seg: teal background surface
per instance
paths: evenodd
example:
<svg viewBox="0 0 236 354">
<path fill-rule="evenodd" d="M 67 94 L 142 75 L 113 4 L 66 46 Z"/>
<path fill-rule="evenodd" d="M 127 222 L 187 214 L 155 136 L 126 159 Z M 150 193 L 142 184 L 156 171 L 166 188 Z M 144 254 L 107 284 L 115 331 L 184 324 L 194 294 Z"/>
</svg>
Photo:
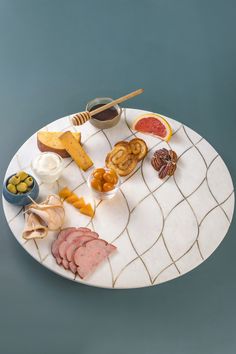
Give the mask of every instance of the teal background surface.
<svg viewBox="0 0 236 354">
<path fill-rule="evenodd" d="M 0 0 L 0 128 L 1 180 L 11 158 L 24 141 L 37 130 L 52 120 L 83 109 L 87 101 L 98 96 L 118 97 L 140 87 L 146 89 L 144 94 L 126 103 L 126 106 L 154 111 L 169 116 L 186 124 L 202 135 L 214 146 L 224 159 L 234 180 L 236 176 L 235 141 L 236 115 L 236 47 L 235 43 L 236 23 L 236 0 L 127 0 L 51 0 Z M 77 284 L 56 275 L 35 262 L 20 246 L 13 237 L 1 211 L 0 255 L 0 354 L 7 354 L 94 354 L 119 354 L 123 353 L 148 354 L 232 354 L 236 352 L 236 281 L 236 225 L 234 220 L 224 241 L 212 256 L 197 269 L 173 281 L 155 287 L 136 290 L 105 290 Z"/>
</svg>

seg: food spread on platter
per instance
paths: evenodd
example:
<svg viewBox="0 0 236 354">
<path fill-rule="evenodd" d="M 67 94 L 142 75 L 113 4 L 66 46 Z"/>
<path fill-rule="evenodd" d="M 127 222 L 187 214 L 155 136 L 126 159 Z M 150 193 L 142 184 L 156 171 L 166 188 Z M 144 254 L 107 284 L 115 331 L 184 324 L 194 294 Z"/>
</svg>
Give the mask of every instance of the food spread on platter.
<svg viewBox="0 0 236 354">
<path fill-rule="evenodd" d="M 72 205 L 77 209 L 83 214 L 89 216 L 89 217 L 93 217 L 94 215 L 94 211 L 90 203 L 86 204 L 83 197 L 79 197 L 73 192 L 68 188 L 66 187 L 59 191 L 59 195 L 63 200 Z"/>
<path fill-rule="evenodd" d="M 118 177 L 115 171 L 111 169 L 97 168 L 93 171 L 92 175 L 91 182 L 90 180 L 91 187 L 100 192 L 108 192 L 114 189 L 118 182 Z"/>
<path fill-rule="evenodd" d="M 62 132 L 39 131 L 37 134 L 37 143 L 38 147 L 41 152 L 52 152 L 56 153 L 62 157 L 62 158 L 66 158 L 70 156 L 64 147 L 59 137 L 62 133 Z M 73 132 L 72 134 L 76 140 L 80 143 L 81 139 L 81 135 L 79 131 L 75 133 Z"/>
<path fill-rule="evenodd" d="M 112 253 L 116 250 L 115 246 L 99 238 L 99 236 L 96 232 L 92 231 L 88 228 L 80 227 L 79 228 L 71 227 L 60 231 L 56 239 L 52 244 L 51 252 L 58 264 L 63 266 L 66 269 L 71 271 L 75 274 L 78 274 L 82 280 L 94 272 L 97 267 Z"/>
<path fill-rule="evenodd" d="M 25 216 L 25 224 L 22 236 L 23 238 L 28 240 L 31 239 L 43 238 L 47 235 L 48 231 L 57 230 L 61 228 L 63 224 L 65 216 L 64 208 L 60 199 L 57 195 L 51 194 L 53 195 L 49 195 L 45 201 L 39 204 L 35 202 L 30 205 L 26 207 Z"/>
<path fill-rule="evenodd" d="M 135 120 L 133 124 L 132 129 L 142 133 L 149 134 L 159 138 L 166 141 L 169 141 L 172 135 L 172 129 L 168 122 L 161 116 L 157 114 L 152 113 L 148 113 L 140 116 Z"/>
<path fill-rule="evenodd" d="M 63 145 L 65 149 L 71 157 L 80 168 L 85 171 L 89 169 L 93 164 L 92 160 L 90 158 L 82 147 L 81 145 L 76 139 L 70 131 L 66 131 L 66 132 L 59 136 L 59 138 Z"/>
<path fill-rule="evenodd" d="M 151 160 L 151 163 L 154 169 L 159 172 L 159 178 L 163 179 L 167 176 L 172 176 L 174 173 L 176 169 L 177 165 L 177 160 L 178 158 L 176 152 L 172 150 L 168 150 L 164 148 L 163 148 L 156 151 L 155 152 Z"/>
<path fill-rule="evenodd" d="M 121 141 L 115 144 L 112 150 L 107 156 L 105 161 L 107 167 L 113 169 L 120 176 L 126 176 L 132 172 L 135 168 L 138 162 L 142 160 L 146 155 L 148 151 L 147 145 L 144 140 L 137 138 L 128 141 Z"/>
<path fill-rule="evenodd" d="M 25 223 L 22 236 L 26 240 L 46 238 L 49 231 L 61 229 L 51 247 L 51 251 L 57 263 L 77 275 L 82 279 L 86 278 L 95 271 L 98 266 L 116 250 L 115 246 L 100 238 L 98 234 L 86 227 L 70 227 L 62 229 L 66 213 L 69 213 L 68 208 L 64 208 L 63 202 L 69 203 L 81 213 L 92 218 L 96 217 L 95 211 L 90 203 L 86 203 L 84 197 L 80 196 L 73 192 L 73 187 L 69 185 L 59 190 L 58 194 L 49 194 L 45 201 L 38 203 L 30 197 L 32 203 L 25 208 Z M 44 184 L 59 181 L 63 170 L 63 178 L 66 178 L 66 168 L 62 158 L 71 157 L 77 164 L 72 168 L 79 168 L 86 171 L 93 166 L 93 162 L 81 144 L 81 133 L 68 131 L 64 132 L 57 132 L 39 131 L 37 135 L 37 146 L 42 153 L 34 158 L 31 165 L 33 172 Z M 124 177 L 133 172 L 139 162 L 145 158 L 148 152 L 147 143 L 142 139 L 136 137 L 129 141 L 118 141 L 104 159 L 106 167 L 95 168 L 87 178 L 88 185 L 94 197 L 101 200 L 113 198 L 119 189 L 122 182 L 119 177 Z M 164 118 L 158 115 L 150 113 L 138 117 L 131 128 L 139 132 L 150 134 L 167 141 L 171 138 L 172 129 Z M 173 175 L 176 169 L 177 156 L 174 151 L 163 148 L 156 151 L 151 159 L 151 164 L 158 173 L 160 178 Z M 6 187 L 11 194 L 20 194 L 29 192 L 34 184 L 35 179 L 23 170 L 7 178 Z M 113 107 L 94 116 L 96 120 L 105 121 L 112 119 L 118 114 L 117 110 Z M 100 104 L 92 108 L 95 109 L 103 105 Z M 94 145 L 94 149 L 100 148 Z"/>
<path fill-rule="evenodd" d="M 39 155 L 33 160 L 31 165 L 33 170 L 35 174 L 42 182 L 47 183 L 52 183 L 59 179 L 63 169 L 63 162 L 61 156 L 53 152 L 44 152 Z"/>
<path fill-rule="evenodd" d="M 34 179 L 25 172 L 23 171 L 19 171 L 19 172 L 9 178 L 7 182 L 7 190 L 11 193 L 15 194 L 19 194 L 28 193 L 31 189 L 34 183 Z"/>
</svg>

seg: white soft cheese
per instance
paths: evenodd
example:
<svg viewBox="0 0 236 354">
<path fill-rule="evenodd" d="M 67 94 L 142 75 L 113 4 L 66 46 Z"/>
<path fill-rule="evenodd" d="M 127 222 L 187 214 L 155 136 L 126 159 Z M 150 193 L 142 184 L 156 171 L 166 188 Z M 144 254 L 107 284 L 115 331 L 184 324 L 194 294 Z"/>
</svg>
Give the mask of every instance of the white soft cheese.
<svg viewBox="0 0 236 354">
<path fill-rule="evenodd" d="M 62 162 L 61 157 L 54 153 L 50 152 L 46 152 L 39 155 L 34 159 L 32 163 L 32 167 L 36 175 L 44 182 L 52 183 L 53 182 L 58 179 L 61 173 L 62 167 Z"/>
</svg>

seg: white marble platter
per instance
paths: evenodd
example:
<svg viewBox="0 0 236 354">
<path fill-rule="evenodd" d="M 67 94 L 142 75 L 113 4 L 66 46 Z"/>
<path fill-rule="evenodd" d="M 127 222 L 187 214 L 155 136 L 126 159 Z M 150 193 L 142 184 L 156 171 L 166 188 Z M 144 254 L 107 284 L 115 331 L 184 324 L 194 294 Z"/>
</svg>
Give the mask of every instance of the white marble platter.
<svg viewBox="0 0 236 354">
<path fill-rule="evenodd" d="M 193 269 L 210 256 L 219 245 L 225 236 L 232 220 L 234 205 L 234 194 L 232 181 L 227 168 L 222 159 L 208 142 L 191 129 L 172 119 L 166 118 L 172 126 L 174 133 L 169 143 L 164 142 L 156 138 L 134 132 L 130 128 L 132 121 L 139 115 L 147 112 L 133 109 L 123 109 L 122 118 L 117 126 L 103 131 L 95 128 L 89 122 L 80 127 L 72 127 L 69 116 L 57 120 L 41 129 L 51 131 L 81 131 L 83 145 L 93 160 L 96 168 L 103 166 L 106 155 L 117 141 L 131 139 L 136 136 L 145 140 L 149 149 L 148 155 L 132 174 L 122 179 L 121 191 L 111 200 L 97 202 L 92 199 L 86 183 L 86 178 L 89 172 L 84 173 L 69 158 L 65 159 L 66 167 L 60 180 L 53 185 L 40 184 L 40 195 L 39 200 L 43 200 L 49 193 L 57 193 L 60 188 L 67 186 L 78 194 L 94 204 L 96 211 L 93 219 L 84 216 L 65 202 L 66 218 L 64 226 L 87 226 L 99 233 L 100 237 L 114 244 L 118 250 L 91 275 L 86 280 L 82 280 L 77 276 L 57 265 L 51 254 L 51 244 L 56 236 L 56 232 L 50 232 L 46 239 L 25 241 L 21 236 L 24 224 L 23 209 L 10 204 L 3 199 L 3 205 L 6 217 L 11 230 L 17 240 L 30 255 L 43 265 L 58 274 L 72 280 L 90 285 L 108 288 L 135 288 L 155 285 L 178 277 Z M 175 175 L 161 181 L 149 161 L 155 150 L 162 147 L 175 150 L 179 158 Z M 33 174 L 29 163 L 39 152 L 37 147 L 36 133 L 25 142 L 12 159 L 6 172 L 6 177 L 20 170 L 25 170 Z"/>
</svg>

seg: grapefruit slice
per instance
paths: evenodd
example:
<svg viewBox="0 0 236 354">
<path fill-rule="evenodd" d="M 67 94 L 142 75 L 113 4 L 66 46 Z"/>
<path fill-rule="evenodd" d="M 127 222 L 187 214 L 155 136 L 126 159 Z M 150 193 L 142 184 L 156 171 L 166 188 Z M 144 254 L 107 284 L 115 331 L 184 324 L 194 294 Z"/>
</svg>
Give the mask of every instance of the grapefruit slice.
<svg viewBox="0 0 236 354">
<path fill-rule="evenodd" d="M 169 141 L 172 135 L 172 131 L 171 127 L 167 121 L 161 116 L 157 114 L 151 113 L 147 113 L 149 114 L 145 114 L 138 117 L 137 118 L 133 124 L 132 129 L 145 134 L 149 134 L 159 138 L 166 141 Z"/>
</svg>

